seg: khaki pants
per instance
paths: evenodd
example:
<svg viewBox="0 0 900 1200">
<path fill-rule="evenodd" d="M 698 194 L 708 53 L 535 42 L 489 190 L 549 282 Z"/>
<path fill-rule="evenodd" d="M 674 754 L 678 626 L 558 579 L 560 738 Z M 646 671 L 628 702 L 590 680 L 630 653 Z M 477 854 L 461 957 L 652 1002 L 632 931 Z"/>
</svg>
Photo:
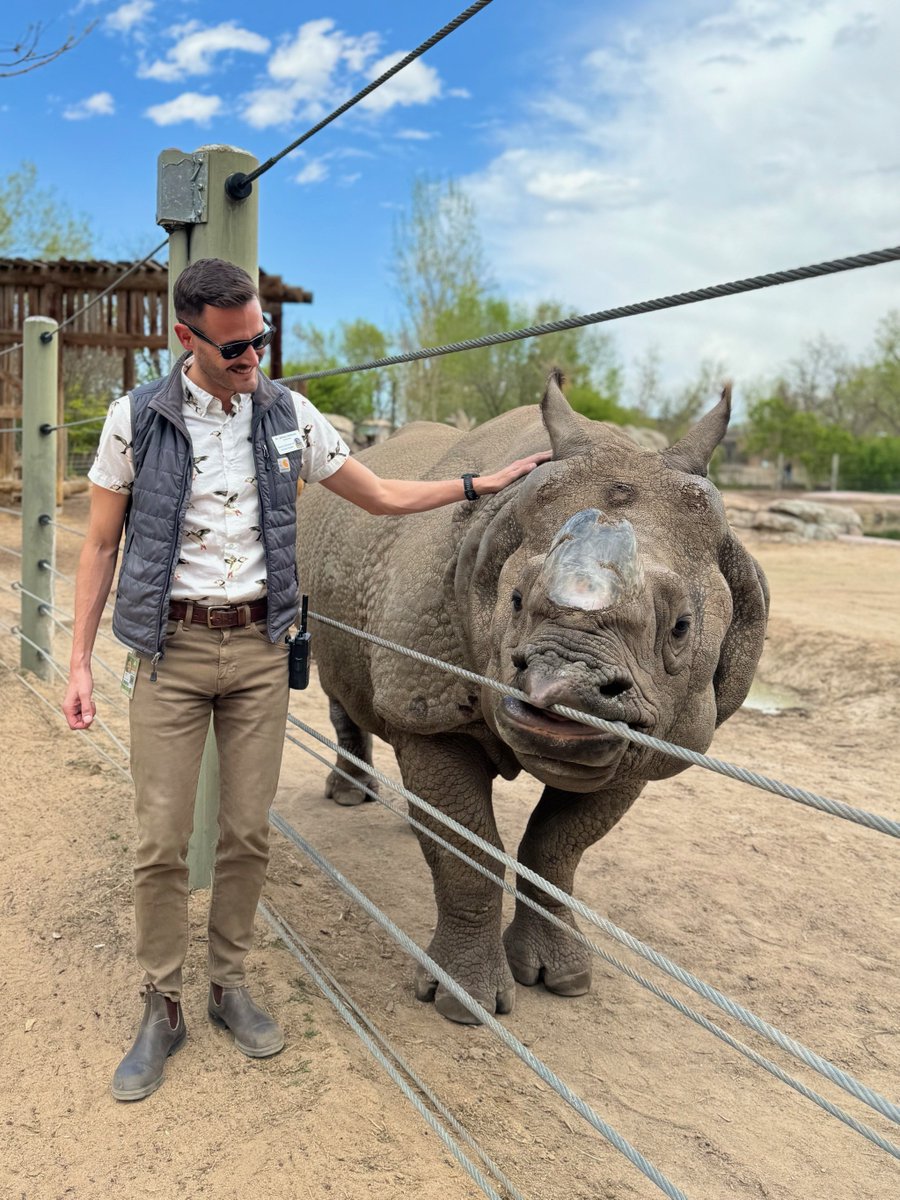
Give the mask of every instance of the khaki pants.
<svg viewBox="0 0 900 1200">
<path fill-rule="evenodd" d="M 220 765 L 219 836 L 209 917 L 209 971 L 211 981 L 226 988 L 244 985 L 244 960 L 252 941 L 255 911 L 264 880 L 268 858 L 268 811 L 275 794 L 283 750 L 288 697 L 287 646 L 268 642 L 263 624 L 224 630 L 172 622 L 168 628 L 165 657 L 157 664 L 157 682 L 150 682 L 150 661 L 142 660 L 130 706 L 131 758 L 138 832 L 135 872 L 136 954 L 145 973 L 144 985 L 178 1001 L 188 937 L 188 873 L 186 859 L 201 759 L 212 713 Z"/>
</svg>

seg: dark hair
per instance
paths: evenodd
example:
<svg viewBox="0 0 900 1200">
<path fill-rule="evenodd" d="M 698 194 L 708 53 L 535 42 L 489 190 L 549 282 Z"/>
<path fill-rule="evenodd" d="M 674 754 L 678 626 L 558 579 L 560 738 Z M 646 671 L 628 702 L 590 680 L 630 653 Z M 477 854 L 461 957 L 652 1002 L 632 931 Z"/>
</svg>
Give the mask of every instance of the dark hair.
<svg viewBox="0 0 900 1200">
<path fill-rule="evenodd" d="M 183 270 L 176 280 L 173 293 L 173 301 L 177 321 L 197 319 L 206 305 L 224 309 L 241 307 L 259 296 L 258 290 L 248 273 L 235 264 L 221 259 L 206 258 L 196 260 Z"/>
</svg>

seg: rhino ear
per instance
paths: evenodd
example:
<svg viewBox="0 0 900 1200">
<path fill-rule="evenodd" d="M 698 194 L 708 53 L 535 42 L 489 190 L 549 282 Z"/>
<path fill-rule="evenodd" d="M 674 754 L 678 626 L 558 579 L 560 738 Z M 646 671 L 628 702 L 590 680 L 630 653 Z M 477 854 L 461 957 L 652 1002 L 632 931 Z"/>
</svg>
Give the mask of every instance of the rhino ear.
<svg viewBox="0 0 900 1200">
<path fill-rule="evenodd" d="M 705 477 L 712 454 L 726 432 L 731 412 L 731 382 L 727 381 L 723 386 L 719 403 L 696 423 L 676 444 L 661 452 L 661 456 L 669 467 L 686 473 Z"/>
<path fill-rule="evenodd" d="M 554 368 L 549 377 L 541 404 L 542 419 L 549 434 L 555 460 L 565 459 L 588 450 L 591 444 L 589 433 L 590 420 L 572 410 L 561 389 L 565 381 L 562 370 Z"/>
<path fill-rule="evenodd" d="M 755 559 L 748 553 L 733 533 L 729 533 L 719 552 L 719 565 L 731 591 L 733 610 L 731 623 L 722 644 L 719 660 L 713 680 L 717 712 L 716 723 L 717 727 L 738 709 L 747 697 L 763 647 L 769 603 L 769 596 L 766 578 Z"/>
</svg>

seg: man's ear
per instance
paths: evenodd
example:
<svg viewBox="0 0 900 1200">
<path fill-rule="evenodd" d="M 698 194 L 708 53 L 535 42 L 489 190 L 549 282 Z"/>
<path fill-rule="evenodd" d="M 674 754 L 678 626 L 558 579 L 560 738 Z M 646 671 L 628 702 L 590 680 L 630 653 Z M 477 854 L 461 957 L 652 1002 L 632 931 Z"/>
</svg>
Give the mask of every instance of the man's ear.
<svg viewBox="0 0 900 1200">
<path fill-rule="evenodd" d="M 180 343 L 185 350 L 193 350 L 193 335 L 188 327 L 182 323 L 176 322 L 173 327 L 175 333 Z"/>
</svg>

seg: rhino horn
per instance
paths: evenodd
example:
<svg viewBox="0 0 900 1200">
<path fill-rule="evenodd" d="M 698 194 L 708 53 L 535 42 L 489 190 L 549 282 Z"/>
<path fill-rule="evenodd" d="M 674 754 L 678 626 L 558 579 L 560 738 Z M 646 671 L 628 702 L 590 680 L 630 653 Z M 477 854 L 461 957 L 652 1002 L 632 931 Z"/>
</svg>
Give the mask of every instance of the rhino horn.
<svg viewBox="0 0 900 1200">
<path fill-rule="evenodd" d="M 542 419 L 550 437 L 554 459 L 558 460 L 568 458 L 588 450 L 592 444 L 588 431 L 590 424 L 589 420 L 574 411 L 565 397 L 561 389 L 565 380 L 562 371 L 556 368 L 550 374 L 541 403 Z"/>
<path fill-rule="evenodd" d="M 677 443 L 660 453 L 669 467 L 693 475 L 706 476 L 712 454 L 726 432 L 731 412 L 731 382 L 727 381 L 723 387 L 720 400 L 716 406 L 699 420 Z"/>
</svg>

